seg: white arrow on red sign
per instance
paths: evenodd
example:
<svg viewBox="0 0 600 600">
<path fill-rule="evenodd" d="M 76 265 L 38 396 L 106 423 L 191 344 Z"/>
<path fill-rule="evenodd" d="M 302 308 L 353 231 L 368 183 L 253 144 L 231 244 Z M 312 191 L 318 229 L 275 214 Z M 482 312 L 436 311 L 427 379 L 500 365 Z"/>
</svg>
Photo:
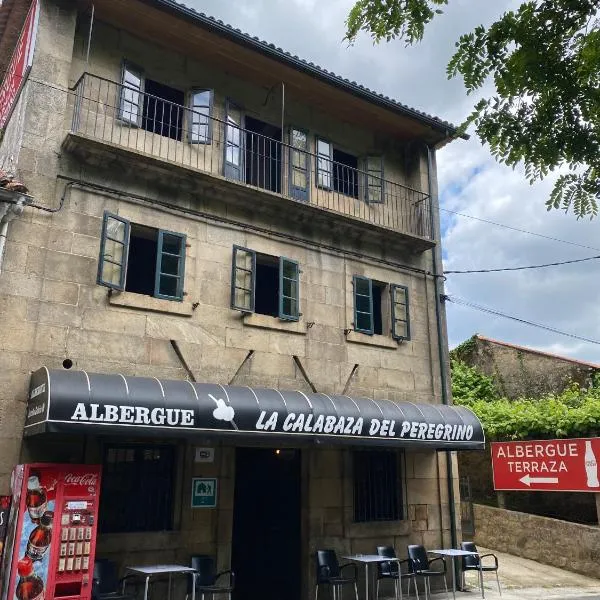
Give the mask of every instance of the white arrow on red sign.
<svg viewBox="0 0 600 600">
<path fill-rule="evenodd" d="M 531 477 L 527 474 L 519 480 L 519 481 L 528 486 L 532 484 L 556 484 L 560 481 L 558 478 L 550 477 Z"/>
</svg>

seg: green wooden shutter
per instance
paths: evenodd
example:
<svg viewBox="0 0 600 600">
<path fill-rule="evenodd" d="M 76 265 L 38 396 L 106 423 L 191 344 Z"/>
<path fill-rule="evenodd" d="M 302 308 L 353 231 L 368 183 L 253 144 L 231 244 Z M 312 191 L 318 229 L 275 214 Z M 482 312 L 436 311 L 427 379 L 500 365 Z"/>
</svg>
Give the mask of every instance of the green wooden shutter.
<svg viewBox="0 0 600 600">
<path fill-rule="evenodd" d="M 185 264 L 186 235 L 159 230 L 158 237 L 157 260 L 156 264 L 154 297 L 172 300 L 183 300 Z"/>
<path fill-rule="evenodd" d="M 103 221 L 100 252 L 97 277 L 97 283 L 110 288 L 121 291 L 125 290 L 130 234 L 130 222 L 105 210 Z"/>
<path fill-rule="evenodd" d="M 374 335 L 373 303 L 372 280 L 362 276 L 353 276 L 354 310 L 354 330 L 371 335 Z"/>
<path fill-rule="evenodd" d="M 409 296 L 407 287 L 402 285 L 390 285 L 391 305 L 392 329 L 392 338 L 399 340 L 410 340 Z"/>
<path fill-rule="evenodd" d="M 252 313 L 255 309 L 256 256 L 256 252 L 247 248 L 237 246 L 233 246 L 233 253 L 231 283 L 231 308 L 237 310 L 247 313 Z"/>
<path fill-rule="evenodd" d="M 283 320 L 298 321 L 300 316 L 299 309 L 299 275 L 300 271 L 298 262 L 284 257 L 280 257 L 279 262 L 279 318 Z"/>
</svg>

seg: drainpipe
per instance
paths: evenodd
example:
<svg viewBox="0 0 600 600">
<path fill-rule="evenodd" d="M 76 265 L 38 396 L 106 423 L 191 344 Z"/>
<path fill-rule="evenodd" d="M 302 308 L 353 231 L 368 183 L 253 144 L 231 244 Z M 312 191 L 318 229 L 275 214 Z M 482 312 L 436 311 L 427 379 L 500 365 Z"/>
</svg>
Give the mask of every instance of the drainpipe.
<svg viewBox="0 0 600 600">
<path fill-rule="evenodd" d="M 432 250 L 432 268 L 433 272 L 438 348 L 438 355 L 440 371 L 442 403 L 446 405 L 450 403 L 448 391 L 448 381 L 446 369 L 445 343 L 445 335 L 441 301 L 442 290 L 440 284 L 442 273 L 438 271 L 438 254 L 439 248 L 437 244 Z M 451 451 L 446 451 L 446 461 L 450 523 L 451 547 L 456 548 L 458 544 L 456 522 L 454 489 L 453 484 L 453 471 Z M 427 145 L 427 164 L 428 186 L 430 198 L 430 220 L 431 234 L 435 237 L 437 233 L 435 225 L 432 176 L 433 150 Z M 461 581 L 458 576 L 456 581 Z"/>
<path fill-rule="evenodd" d="M 2 271 L 2 266 L 7 236 L 9 222 L 21 214 L 22 214 L 26 200 L 24 196 L 19 196 L 16 203 L 12 203 L 4 202 L 0 204 L 0 274 Z"/>
</svg>

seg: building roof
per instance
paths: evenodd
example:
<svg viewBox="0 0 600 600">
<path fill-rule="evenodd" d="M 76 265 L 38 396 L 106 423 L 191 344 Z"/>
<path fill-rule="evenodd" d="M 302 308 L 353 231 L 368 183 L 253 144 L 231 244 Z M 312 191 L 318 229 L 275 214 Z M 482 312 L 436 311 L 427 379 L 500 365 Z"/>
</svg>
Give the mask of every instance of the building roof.
<svg viewBox="0 0 600 600">
<path fill-rule="evenodd" d="M 461 137 L 468 140 L 468 135 L 459 133 L 458 127 L 444 120 L 403 104 L 387 96 L 378 93 L 356 82 L 342 77 L 318 65 L 300 58 L 268 42 L 244 32 L 210 16 L 204 14 L 174 0 L 141 0 L 146 3 L 179 15 L 192 21 L 197 25 L 210 30 L 231 40 L 270 57 L 282 63 L 302 71 L 358 97 L 362 98 L 372 103 L 402 115 L 419 121 L 429 126 L 443 134 L 443 140 Z"/>
<path fill-rule="evenodd" d="M 568 362 L 595 369 L 600 369 L 600 365 L 576 359 L 542 351 L 535 349 L 489 338 L 475 333 L 473 337 L 478 340 L 515 349 L 521 351 L 540 355 Z"/>
</svg>

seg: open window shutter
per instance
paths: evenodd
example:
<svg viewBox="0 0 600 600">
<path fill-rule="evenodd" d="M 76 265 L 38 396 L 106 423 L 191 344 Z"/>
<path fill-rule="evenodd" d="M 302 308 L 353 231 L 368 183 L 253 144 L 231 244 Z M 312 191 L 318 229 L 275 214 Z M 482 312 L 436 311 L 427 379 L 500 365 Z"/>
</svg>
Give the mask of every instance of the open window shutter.
<svg viewBox="0 0 600 600">
<path fill-rule="evenodd" d="M 103 221 L 97 279 L 98 284 L 120 291 L 125 290 L 130 232 L 130 222 L 105 210 Z"/>
<path fill-rule="evenodd" d="M 213 94 L 212 90 L 206 89 L 193 89 L 190 93 L 190 110 L 188 116 L 188 138 L 190 143 L 195 144 L 210 144 L 212 139 L 212 122 Z"/>
<path fill-rule="evenodd" d="M 231 308 L 237 310 L 247 313 L 252 313 L 255 309 L 256 256 L 255 251 L 239 246 L 233 246 L 233 253 L 231 282 Z"/>
<path fill-rule="evenodd" d="M 392 329 L 392 338 L 399 340 L 410 340 L 410 324 L 408 287 L 400 285 L 390 285 L 391 303 Z"/>
<path fill-rule="evenodd" d="M 119 120 L 134 126 L 141 126 L 143 107 L 143 72 L 138 68 L 124 62 L 122 69 L 122 73 L 119 104 Z"/>
<path fill-rule="evenodd" d="M 298 321 L 300 316 L 299 309 L 299 264 L 295 261 L 284 257 L 280 257 L 279 266 L 279 318 L 283 320 Z"/>
<path fill-rule="evenodd" d="M 175 300 L 183 300 L 185 264 L 186 235 L 160 230 L 158 236 L 157 259 L 156 263 L 154 296 L 160 298 Z"/>
<path fill-rule="evenodd" d="M 383 166 L 383 158 L 380 156 L 368 156 L 363 159 L 364 181 L 364 198 L 367 203 L 384 203 L 384 191 Z"/>
<path fill-rule="evenodd" d="M 372 280 L 361 276 L 353 276 L 354 312 L 354 330 L 370 335 L 374 335 L 373 303 Z"/>
</svg>

